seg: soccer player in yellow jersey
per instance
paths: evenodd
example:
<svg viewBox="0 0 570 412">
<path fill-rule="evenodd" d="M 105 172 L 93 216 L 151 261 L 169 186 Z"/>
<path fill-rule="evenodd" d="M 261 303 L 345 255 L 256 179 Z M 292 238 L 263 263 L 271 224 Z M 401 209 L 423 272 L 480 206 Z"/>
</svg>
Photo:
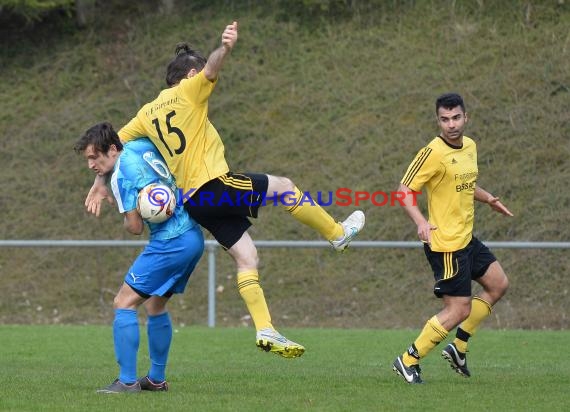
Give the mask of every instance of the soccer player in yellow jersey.
<svg viewBox="0 0 570 412">
<path fill-rule="evenodd" d="M 265 174 L 235 173 L 230 170 L 224 156 L 224 146 L 218 133 L 208 118 L 208 100 L 215 87 L 221 67 L 237 41 L 238 35 L 238 22 L 232 22 L 222 33 L 221 46 L 212 52 L 207 60 L 202 55 L 185 44 L 178 45 L 175 57 L 167 67 L 166 81 L 168 88 L 161 91 L 157 98 L 142 107 L 134 118 L 118 132 L 123 142 L 142 137 L 148 136 L 162 154 L 181 188 L 186 209 L 192 218 L 209 231 L 232 257 L 236 263 L 238 289 L 251 315 L 256 328 L 256 345 L 262 349 L 287 357 L 300 357 L 305 351 L 303 346 L 285 338 L 274 329 L 264 295 L 259 282 L 257 249 L 247 231 L 251 224 L 249 218 L 257 217 L 259 207 L 264 205 L 267 197 L 274 197 L 272 204 L 278 202 L 284 206 L 294 218 L 318 231 L 336 250 L 343 251 L 363 227 L 365 220 L 362 211 L 355 211 L 342 223 L 337 222 L 315 202 L 310 202 L 289 178 Z M 98 216 L 100 210 L 101 200 L 107 196 L 101 184 L 96 181 L 86 200 L 87 209 Z"/>
<path fill-rule="evenodd" d="M 427 190 L 429 219 L 425 218 L 412 197 L 405 199 L 404 209 L 417 226 L 418 237 L 424 244 L 424 251 L 433 271 L 435 280 L 434 294 L 443 301 L 443 309 L 427 321 L 420 334 L 406 352 L 396 358 L 392 368 L 409 383 L 422 383 L 419 362 L 437 345 L 445 339 L 450 331 L 458 326 L 455 339 L 443 349 L 442 355 L 459 374 L 470 377 L 466 359 L 468 341 L 485 318 L 490 315 L 493 306 L 506 292 L 508 285 L 507 276 L 491 251 L 480 241 L 472 235 L 474 216 L 474 200 L 489 204 L 495 211 L 507 216 L 514 215 L 494 196 L 476 185 L 478 173 L 476 145 L 474 141 L 463 134 L 468 120 L 462 96 L 451 93 L 440 96 L 436 101 L 436 114 L 440 132 L 429 144 L 418 152 L 401 181 L 399 190 L 405 192 Z M 478 296 L 472 296 L 471 280 L 479 283 L 483 290 Z"/>
</svg>

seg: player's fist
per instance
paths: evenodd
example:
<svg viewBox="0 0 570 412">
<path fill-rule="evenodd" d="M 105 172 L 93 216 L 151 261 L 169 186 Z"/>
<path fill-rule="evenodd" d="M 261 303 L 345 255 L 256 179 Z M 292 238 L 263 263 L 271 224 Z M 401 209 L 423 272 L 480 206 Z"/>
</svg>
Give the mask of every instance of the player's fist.
<svg viewBox="0 0 570 412">
<path fill-rule="evenodd" d="M 238 25 L 237 21 L 235 21 L 226 27 L 222 35 L 222 44 L 226 49 L 231 50 L 234 46 L 237 41 L 238 37 Z"/>
<path fill-rule="evenodd" d="M 431 224 L 427 221 L 425 221 L 417 226 L 417 233 L 419 238 L 421 242 L 427 244 L 431 247 L 431 232 L 438 229 L 437 228 L 437 227 Z"/>
</svg>

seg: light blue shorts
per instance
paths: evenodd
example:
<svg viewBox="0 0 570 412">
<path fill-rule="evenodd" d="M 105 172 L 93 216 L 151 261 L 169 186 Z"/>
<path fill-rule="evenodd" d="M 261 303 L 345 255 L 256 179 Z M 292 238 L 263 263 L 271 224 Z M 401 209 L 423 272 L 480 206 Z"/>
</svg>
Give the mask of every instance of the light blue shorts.
<svg viewBox="0 0 570 412">
<path fill-rule="evenodd" d="M 204 247 L 204 240 L 201 229 L 197 225 L 176 238 L 165 240 L 151 240 L 129 269 L 125 276 L 125 282 L 143 297 L 158 296 L 169 296 L 175 293 L 182 293 L 187 285 L 190 276 L 203 253 Z"/>
</svg>

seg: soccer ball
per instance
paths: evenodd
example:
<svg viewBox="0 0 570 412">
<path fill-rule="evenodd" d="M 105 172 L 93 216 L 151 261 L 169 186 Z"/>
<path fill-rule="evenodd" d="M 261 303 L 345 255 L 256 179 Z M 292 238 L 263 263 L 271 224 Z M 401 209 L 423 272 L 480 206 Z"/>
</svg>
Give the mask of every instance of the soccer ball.
<svg viewBox="0 0 570 412">
<path fill-rule="evenodd" d="M 168 185 L 160 183 L 152 183 L 143 188 L 138 194 L 137 203 L 137 209 L 143 220 L 152 223 L 161 223 L 167 220 L 173 215 L 176 205 L 176 200 L 175 195 Z"/>
</svg>

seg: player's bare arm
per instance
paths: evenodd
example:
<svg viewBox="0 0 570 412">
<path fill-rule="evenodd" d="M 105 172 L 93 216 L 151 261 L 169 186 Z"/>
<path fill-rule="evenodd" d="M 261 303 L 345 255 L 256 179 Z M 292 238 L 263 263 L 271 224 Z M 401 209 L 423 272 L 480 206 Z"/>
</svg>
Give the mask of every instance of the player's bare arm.
<svg viewBox="0 0 570 412">
<path fill-rule="evenodd" d="M 489 204 L 490 207 L 497 212 L 502 214 L 506 216 L 512 217 L 514 215 L 500 202 L 498 197 L 494 196 L 485 190 L 478 186 L 475 188 L 474 199 L 480 202 Z"/>
<path fill-rule="evenodd" d="M 144 226 L 144 222 L 139 214 L 136 209 L 131 211 L 124 213 L 124 222 L 123 224 L 125 229 L 130 233 L 136 235 L 141 235 L 143 231 Z"/>
<path fill-rule="evenodd" d="M 417 231 L 419 239 L 424 243 L 431 244 L 431 231 L 438 228 L 432 225 L 431 225 L 427 219 L 426 219 L 417 205 L 414 196 L 405 196 L 403 200 L 404 208 L 408 215 L 417 226 Z M 399 191 L 405 193 L 413 192 L 410 188 L 400 182 Z"/>
<path fill-rule="evenodd" d="M 107 200 L 108 203 L 112 205 L 114 202 L 113 196 L 110 194 L 108 189 L 106 185 L 106 177 L 104 176 L 97 175 L 93 184 L 87 196 L 84 204 L 88 212 L 93 214 L 98 217 L 99 217 L 101 210 L 103 200 Z"/>
<path fill-rule="evenodd" d="M 225 56 L 230 53 L 238 39 L 238 25 L 235 20 L 233 23 L 227 26 L 222 34 L 222 45 L 211 53 L 204 68 L 204 74 L 207 79 L 211 81 L 216 80 L 224 62 Z"/>
</svg>

